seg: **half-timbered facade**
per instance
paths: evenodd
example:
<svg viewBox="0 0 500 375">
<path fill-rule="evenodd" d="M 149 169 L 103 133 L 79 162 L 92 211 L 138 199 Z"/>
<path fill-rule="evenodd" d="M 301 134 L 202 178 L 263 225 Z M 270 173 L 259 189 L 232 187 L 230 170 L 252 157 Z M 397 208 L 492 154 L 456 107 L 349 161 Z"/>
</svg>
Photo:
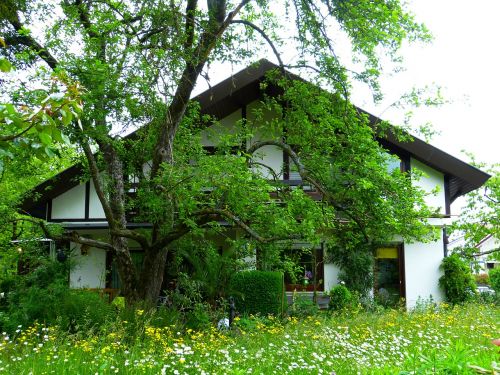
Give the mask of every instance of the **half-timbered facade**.
<svg viewBox="0 0 500 375">
<path fill-rule="evenodd" d="M 443 296 L 438 286 L 440 274 L 439 266 L 447 251 L 445 227 L 450 217 L 450 204 L 458 197 L 480 187 L 490 176 L 417 138 L 405 144 L 390 134 L 386 138 L 378 140 L 382 146 L 397 157 L 397 162 L 403 171 L 416 168 L 423 172 L 423 177 L 415 183 L 431 194 L 427 195 L 427 204 L 439 212 L 439 217 L 429 219 L 431 224 L 441 229 L 440 239 L 427 243 L 403 243 L 396 236 L 393 243 L 376 251 L 375 288 L 384 289 L 391 294 L 406 298 L 408 305 L 412 307 L 419 298 L 441 300 Z M 80 166 L 73 166 L 37 187 L 33 197 L 24 201 L 21 208 L 24 213 L 53 222 L 61 223 L 65 228 L 79 231 L 94 238 L 107 238 L 107 225 L 103 210 L 91 181 L 81 182 L 82 171 Z M 219 118 L 219 123 L 202 135 L 202 143 L 208 148 L 217 146 L 211 134 L 219 132 L 230 132 L 233 125 L 242 118 L 251 120 L 255 109 L 259 107 L 262 93 L 260 85 L 268 71 L 277 67 L 265 60 L 256 65 L 243 70 L 193 99 L 199 102 L 203 113 Z M 70 285 L 76 288 L 98 288 L 113 287 L 117 285 L 112 259 L 104 250 L 71 244 L 76 266 L 71 270 Z M 300 176 L 290 168 L 287 156 L 279 147 L 266 146 L 259 151 L 260 162 L 273 170 L 283 182 L 291 185 L 298 184 Z M 327 291 L 336 284 L 339 270 L 335 265 L 321 262 L 328 249 L 318 248 L 308 257 L 300 260 L 306 272 L 318 272 L 315 279 L 322 281 L 318 288 Z M 130 222 L 129 227 L 149 227 L 148 223 Z M 140 264 L 142 254 L 138 251 L 133 253 L 133 261 Z"/>
</svg>

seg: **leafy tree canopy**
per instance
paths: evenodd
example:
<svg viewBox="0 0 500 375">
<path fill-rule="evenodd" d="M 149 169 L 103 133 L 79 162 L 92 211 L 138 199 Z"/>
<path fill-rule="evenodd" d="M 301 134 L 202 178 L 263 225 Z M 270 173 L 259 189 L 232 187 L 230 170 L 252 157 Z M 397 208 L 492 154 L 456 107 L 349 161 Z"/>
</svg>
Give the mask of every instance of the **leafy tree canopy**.
<svg viewBox="0 0 500 375">
<path fill-rule="evenodd" d="M 458 221 L 453 225 L 452 229 L 464 235 L 465 243 L 462 250 L 466 256 L 481 255 L 476 246 L 484 239 L 488 236 L 492 236 L 497 239 L 500 239 L 500 174 L 499 165 L 494 165 L 486 170 L 493 176 L 485 183 L 483 188 L 469 193 L 466 197 L 466 205 L 462 211 Z M 490 249 L 484 254 L 498 259 L 500 252 L 500 248 Z M 474 164 L 481 168 L 485 168 L 487 166 Z"/>
<path fill-rule="evenodd" d="M 109 225 L 109 238 L 84 238 L 75 232 L 64 237 L 112 252 L 116 260 L 124 294 L 130 303 L 139 299 L 154 300 L 159 294 L 166 261 L 175 251 L 175 243 L 184 236 L 225 232 L 220 221 L 226 221 L 243 234 L 234 237 L 272 248 L 279 241 L 301 238 L 315 244 L 325 236 L 345 248 L 387 239 L 397 233 L 406 238 L 423 238 L 429 233 L 422 220 L 430 214 L 423 203 L 423 193 L 411 186 L 409 179 L 398 170 L 388 174 L 388 156 L 374 140 L 374 131 L 367 119 L 348 103 L 351 79 L 366 81 L 379 95 L 377 80 L 381 70 L 379 57 L 381 52 L 397 61 L 397 51 L 404 41 L 429 40 L 429 32 L 410 15 L 399 0 L 331 1 L 287 0 L 271 5 L 263 0 L 153 1 L 69 0 L 60 1 L 8 0 L 0 4 L 0 31 L 4 42 L 2 66 L 11 65 L 26 73 L 26 81 L 33 85 L 40 81 L 32 70 L 38 66 L 57 73 L 63 71 L 82 86 L 83 109 L 78 123 L 60 112 L 70 138 L 81 150 Z M 255 120 L 238 122 L 235 132 L 218 138 L 219 147 L 215 155 L 210 155 L 200 146 L 201 130 L 218 120 L 200 115 L 199 108 L 188 101 L 199 76 L 206 77 L 210 63 L 252 62 L 256 53 L 268 49 L 272 51 L 281 67 L 309 73 L 312 81 L 326 87 L 333 94 L 327 94 L 312 85 L 270 77 L 269 83 L 281 88 L 282 95 L 263 99 L 263 109 L 254 113 Z M 269 178 L 268 168 L 258 164 L 258 154 L 266 147 L 277 147 L 286 154 L 306 185 L 312 186 L 321 198 L 319 203 L 304 189 L 291 189 Z M 349 71 L 337 56 L 337 36 L 341 33 L 350 39 L 354 59 L 365 68 L 358 72 Z M 135 211 L 135 219 L 153 224 L 152 230 L 128 230 L 126 212 Z M 142 271 L 133 266 L 129 244 L 141 247 L 145 254 Z M 285 66 L 279 52 L 289 45 L 296 49 L 295 58 Z M 123 139 L 124 132 L 143 126 L 134 138 Z M 125 193 L 132 187 L 138 189 L 134 197 Z M 42 128 L 52 121 L 42 115 Z M 47 136 L 39 136 L 42 144 L 50 144 Z M 41 222 L 47 236 L 55 235 Z M 266 110 L 280 115 L 265 117 Z M 51 130 L 50 139 L 58 139 Z M 136 181 L 123 176 L 137 176 Z M 16 95 L 15 84 L 11 99 Z"/>
</svg>

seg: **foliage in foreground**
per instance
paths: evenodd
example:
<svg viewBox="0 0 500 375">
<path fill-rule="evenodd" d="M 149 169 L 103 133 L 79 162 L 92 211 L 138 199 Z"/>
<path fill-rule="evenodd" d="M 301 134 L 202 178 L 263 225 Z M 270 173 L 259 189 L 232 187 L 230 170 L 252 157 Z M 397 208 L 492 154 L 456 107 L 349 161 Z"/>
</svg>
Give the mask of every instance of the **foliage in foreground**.
<svg viewBox="0 0 500 375">
<path fill-rule="evenodd" d="M 32 255 L 28 259 L 24 258 L 24 265 L 31 268 L 31 272 L 25 275 L 11 275 L 0 278 L 0 285 L 3 295 L 0 301 L 0 331 L 14 332 L 19 325 L 26 326 L 36 321 L 48 324 L 56 324 L 65 330 L 75 331 L 88 329 L 96 326 L 100 326 L 113 319 L 113 307 L 102 299 L 97 293 L 85 290 L 70 289 L 67 281 L 68 271 L 67 265 L 47 259 L 43 255 L 37 258 Z M 25 253 L 29 250 L 25 243 L 24 248 Z"/>
<path fill-rule="evenodd" d="M 463 254 L 471 255 L 477 255 L 478 249 L 476 246 L 485 238 L 490 235 L 496 238 L 500 238 L 500 164 L 494 164 L 490 166 L 477 163 L 473 160 L 474 165 L 485 170 L 493 176 L 484 184 L 484 189 L 474 190 L 466 195 L 467 203 L 462 210 L 459 220 L 453 224 L 452 230 L 461 232 L 464 236 L 465 244 L 461 250 Z M 500 255 L 500 248 L 495 248 L 487 251 L 484 255 L 491 259 L 499 259 Z"/>
<path fill-rule="evenodd" d="M 446 299 L 453 304 L 460 303 L 470 300 L 475 295 L 476 286 L 470 269 L 467 263 L 457 254 L 453 254 L 443 259 L 441 267 L 444 273 L 439 280 L 439 285 L 445 291 Z"/>
<path fill-rule="evenodd" d="M 485 305 L 469 305 L 450 307 L 443 304 L 438 308 L 432 306 L 409 313 L 393 310 L 378 314 L 361 314 L 351 318 L 323 315 L 299 321 L 293 317 L 283 321 L 273 318 L 248 317 L 237 320 L 235 329 L 228 331 L 219 331 L 214 328 L 202 331 L 188 330 L 183 334 L 174 326 L 153 326 L 152 316 L 138 309 L 129 321 L 119 320 L 100 332 L 90 331 L 71 336 L 55 327 L 43 327 L 37 324 L 28 328 L 20 327 L 14 335 L 4 336 L 0 346 L 0 372 L 41 374 L 53 372 L 58 373 L 202 374 L 213 373 L 241 374 L 248 373 L 281 374 L 325 373 L 348 374 L 471 374 L 475 372 L 467 365 L 475 365 L 490 369 L 498 358 L 497 350 L 491 343 L 499 316 L 499 308 Z"/>
<path fill-rule="evenodd" d="M 248 314 L 252 313 L 255 314 L 259 312 L 265 314 L 282 315 L 285 309 L 286 298 L 284 288 L 283 273 L 277 272 L 252 270 L 237 273 L 234 276 L 231 283 L 236 299 L 236 306 L 239 306 L 239 311 Z"/>
<path fill-rule="evenodd" d="M 489 279 L 491 286 L 496 292 L 496 293 L 500 294 L 500 268 L 494 268 L 489 271 Z"/>
<path fill-rule="evenodd" d="M 79 122 L 66 110 L 58 116 L 71 142 L 78 145 L 109 225 L 109 239 L 98 240 L 47 231 L 45 237 L 68 240 L 101 248 L 115 255 L 116 266 L 121 276 L 121 290 L 128 302 L 147 300 L 154 303 L 160 294 L 166 264 L 172 264 L 168 250 L 174 242 L 189 234 L 209 233 L 223 219 L 239 227 L 258 242 L 297 237 L 310 242 L 315 234 L 341 230 L 351 237 L 363 231 L 363 242 L 381 238 L 375 235 L 381 228 L 396 227 L 387 237 L 397 233 L 406 238 L 407 232 L 420 226 L 422 214 L 415 212 L 422 194 L 414 202 L 409 179 L 401 175 L 388 176 L 380 148 L 373 139 L 373 131 L 355 108 L 301 87 L 292 91 L 293 97 L 277 98 L 266 110 L 288 109 L 274 119 L 262 121 L 263 117 L 249 111 L 259 121 L 244 121 L 239 124 L 243 129 L 231 139 L 214 139 L 219 155 L 209 155 L 200 147 L 201 129 L 217 120 L 201 114 L 189 100 L 199 77 L 207 78 L 213 63 L 219 71 L 234 63 L 249 63 L 270 44 L 280 64 L 279 50 L 291 39 L 298 55 L 290 63 L 296 72 L 308 72 L 314 82 L 321 83 L 343 101 L 348 99 L 352 79 L 368 83 L 379 99 L 381 93 L 377 81 L 382 69 L 380 55 L 399 64 L 398 51 L 404 41 L 429 41 L 430 35 L 399 0 L 348 2 L 287 0 L 274 7 L 265 1 L 209 0 L 205 6 L 197 1 L 138 0 L 134 1 L 0 1 L 1 70 L 19 69 L 19 75 L 2 78 L 6 100 L 16 104 L 25 91 L 44 84 L 30 69 L 42 63 L 47 72 L 65 71 L 70 81 L 77 81 L 81 86 L 83 106 Z M 262 134 L 288 155 L 304 181 L 317 184 L 329 207 L 323 215 L 317 204 L 298 189 L 290 192 L 287 185 L 280 187 L 279 203 L 269 205 L 269 192 L 277 192 L 276 186 L 269 183 L 265 166 L 248 170 L 250 165 L 261 165 L 259 156 L 268 145 L 256 141 L 248 150 L 246 144 L 257 134 Z M 351 41 L 352 53 L 360 63 L 360 71 L 351 74 L 333 50 L 338 34 L 337 30 Z M 151 235 L 127 226 L 129 217 L 125 206 L 137 213 L 136 220 L 152 224 Z M 128 245 L 130 239 L 137 243 L 145 254 L 142 268 L 135 267 Z M 61 137 L 57 126 L 50 133 L 40 132 L 40 142 L 47 145 Z M 146 125 L 133 137 L 124 137 L 131 129 Z M 341 214 L 349 222 L 341 225 L 331 218 Z M 12 105 L 9 112 L 16 110 L 22 119 L 24 112 Z M 235 145 L 246 146 L 234 153 L 229 149 Z M 130 181 L 124 176 L 136 176 L 140 183 Z M 135 195 L 126 194 L 134 183 Z M 339 162 L 333 169 L 331 155 Z M 376 211 L 384 216 L 380 219 L 372 213 Z M 45 122 L 55 121 L 47 114 Z"/>
</svg>

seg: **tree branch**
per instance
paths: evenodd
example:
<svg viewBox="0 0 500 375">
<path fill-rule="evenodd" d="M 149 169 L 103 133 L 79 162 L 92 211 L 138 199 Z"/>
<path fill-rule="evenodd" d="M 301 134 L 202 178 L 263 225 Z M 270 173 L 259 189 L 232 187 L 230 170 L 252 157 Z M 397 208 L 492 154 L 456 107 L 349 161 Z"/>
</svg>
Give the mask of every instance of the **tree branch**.
<svg viewBox="0 0 500 375">
<path fill-rule="evenodd" d="M 282 141 L 270 140 L 266 141 L 255 142 L 246 152 L 251 155 L 259 149 L 267 145 L 277 146 L 287 153 L 297 168 L 302 180 L 311 183 L 327 200 L 328 204 L 332 205 L 335 209 L 344 213 L 356 224 L 367 242 L 370 243 L 371 241 L 363 225 L 359 219 L 345 208 L 335 202 L 334 198 L 326 188 L 310 175 L 309 171 L 305 168 L 296 152 L 287 144 Z"/>
<path fill-rule="evenodd" d="M 478 253 L 471 255 L 474 257 L 479 257 L 485 255 L 491 254 L 496 252 L 500 252 L 500 248 L 494 248 L 496 249 L 489 250 L 484 252 Z"/>
<path fill-rule="evenodd" d="M 111 244 L 105 242 L 92 239 L 80 236 L 76 231 L 67 232 L 66 234 L 58 235 L 53 233 L 45 221 L 37 219 L 30 217 L 16 219 L 15 221 L 25 221 L 30 222 L 39 226 L 44 234 L 45 237 L 55 240 L 67 240 L 81 244 L 87 245 L 93 247 L 103 249 L 107 251 L 113 251 L 115 250 Z"/>
<path fill-rule="evenodd" d="M 106 197 L 101 185 L 99 178 L 99 170 L 93 153 L 86 139 L 82 139 L 81 144 L 87 159 L 91 176 L 94 183 L 94 187 L 97 195 L 102 206 L 107 220 L 110 226 L 110 228 L 115 229 L 116 225 L 115 224 L 114 216 L 110 205 Z M 84 137 L 83 133 L 81 137 Z"/>
<path fill-rule="evenodd" d="M 211 52 L 219 39 L 234 18 L 246 4 L 252 0 L 242 0 L 227 16 L 223 23 L 215 30 L 211 28 L 206 29 L 202 34 L 198 44 L 193 53 L 193 59 L 187 62 L 183 72 L 171 103 L 168 108 L 166 116 L 161 128 L 156 144 L 151 171 L 151 176 L 154 178 L 158 173 L 161 163 L 172 159 L 172 144 L 179 125 L 184 115 L 190 96 L 198 78 Z M 208 24 L 219 24 L 216 20 Z M 210 17 L 215 17 L 215 14 L 210 14 Z"/>
<path fill-rule="evenodd" d="M 82 0 L 75 0 L 74 5 L 77 9 L 80 21 L 90 38 L 99 38 L 100 36 L 98 33 L 93 30 L 92 29 L 92 25 L 90 21 L 88 13 L 84 7 Z"/>
<path fill-rule="evenodd" d="M 126 238 L 131 239 L 139 243 L 142 249 L 145 250 L 151 246 L 147 237 L 135 231 L 130 230 L 126 229 L 112 229 L 111 228 L 110 233 L 117 236 Z"/>
<path fill-rule="evenodd" d="M 278 51 L 271 39 L 268 36 L 263 30 L 251 22 L 246 20 L 233 20 L 232 19 L 231 24 L 242 24 L 247 26 L 253 29 L 259 33 L 266 41 L 269 44 L 273 51 L 279 63 L 281 70 L 284 74 L 285 70 L 284 64 Z"/>
<path fill-rule="evenodd" d="M 259 166 L 264 168 L 267 169 L 272 176 L 274 181 L 278 181 L 280 180 L 278 175 L 274 170 L 273 168 L 265 164 L 260 162 L 256 162 L 252 160 L 249 162 L 249 166 Z"/>
<path fill-rule="evenodd" d="M 225 209 L 210 208 L 206 208 L 195 214 L 198 215 L 214 215 L 221 216 L 231 221 L 247 233 L 256 240 L 261 243 L 269 243 L 281 240 L 301 239 L 302 237 L 299 235 L 277 236 L 273 237 L 264 237 L 259 234 L 248 225 L 244 222 L 235 214 Z"/>
<path fill-rule="evenodd" d="M 14 13 L 13 17 L 8 20 L 18 34 L 16 37 L 6 39 L 6 42 L 10 42 L 11 45 L 21 44 L 25 46 L 33 49 L 39 57 L 47 63 L 52 70 L 56 69 L 59 64 L 57 60 L 48 52 L 48 50 L 41 45 L 30 35 L 22 35 L 24 26 L 20 21 L 16 11 L 12 13 Z"/>
<path fill-rule="evenodd" d="M 185 27 L 186 39 L 184 44 L 184 48 L 186 51 L 192 47 L 194 40 L 195 17 L 195 13 L 197 5 L 197 0 L 188 0 L 186 7 L 186 14 Z"/>
</svg>

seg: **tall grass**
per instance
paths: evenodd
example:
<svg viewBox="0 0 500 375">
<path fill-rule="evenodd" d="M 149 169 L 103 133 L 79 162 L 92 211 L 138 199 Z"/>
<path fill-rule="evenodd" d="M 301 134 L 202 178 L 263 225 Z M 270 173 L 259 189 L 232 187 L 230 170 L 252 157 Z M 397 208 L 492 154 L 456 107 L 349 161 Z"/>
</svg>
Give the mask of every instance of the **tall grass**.
<svg viewBox="0 0 500 375">
<path fill-rule="evenodd" d="M 219 331 L 215 328 L 199 331 L 178 331 L 175 326 L 153 327 L 154 317 L 140 310 L 129 320 L 118 320 L 98 331 L 88 331 L 75 334 L 60 331 L 57 327 L 45 327 L 37 325 L 28 328 L 20 327 L 14 335 L 0 337 L 0 372 L 15 374 L 114 374 L 322 374 L 474 374 L 471 364 L 491 370 L 500 359 L 498 350 L 491 343 L 491 339 L 499 337 L 499 308 L 492 305 L 469 305 L 464 306 L 428 308 L 408 313 L 397 309 L 380 313 L 361 313 L 355 316 L 321 315 L 300 320 L 292 317 L 283 321 L 272 317 L 247 317 L 237 320 L 231 331 Z"/>
</svg>

